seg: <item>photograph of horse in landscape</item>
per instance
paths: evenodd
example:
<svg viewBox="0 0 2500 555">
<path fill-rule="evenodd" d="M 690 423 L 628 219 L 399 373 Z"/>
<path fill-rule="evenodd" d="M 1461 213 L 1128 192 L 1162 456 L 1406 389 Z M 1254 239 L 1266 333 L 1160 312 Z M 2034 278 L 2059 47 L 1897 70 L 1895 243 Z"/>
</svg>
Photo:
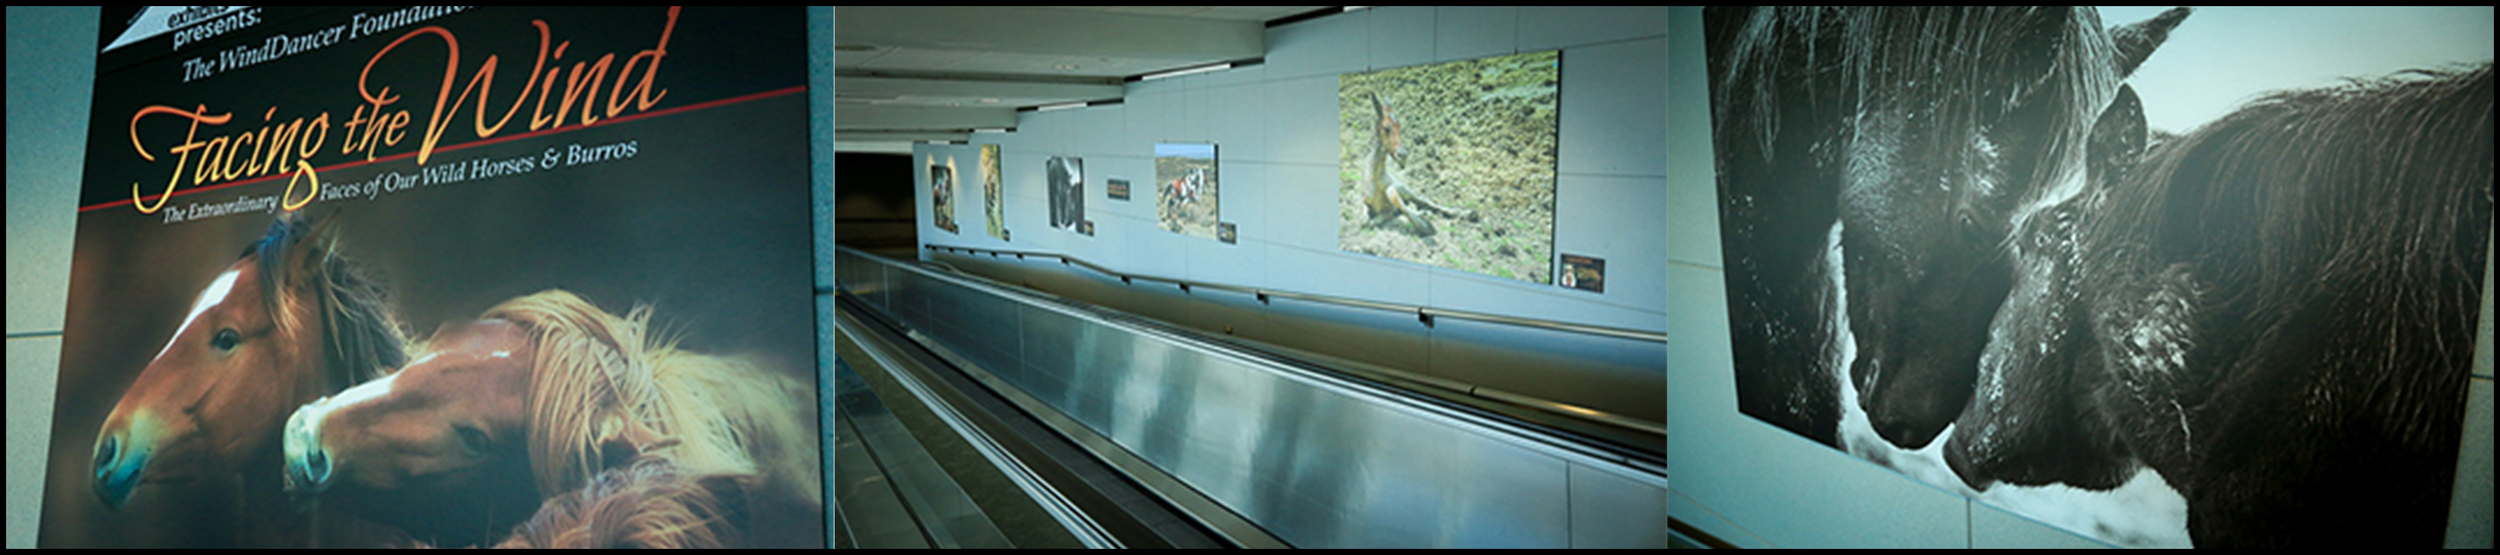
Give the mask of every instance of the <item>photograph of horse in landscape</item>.
<svg viewBox="0 0 2500 555">
<path fill-rule="evenodd" d="M 286 490 L 405 529 L 418 540 L 438 545 L 486 545 L 499 541 L 550 502 L 593 486 L 603 472 L 625 468 L 638 458 L 662 458 L 684 475 L 732 477 L 749 521 L 729 524 L 755 533 L 758 546 L 815 546 L 824 542 L 819 456 L 803 409 L 814 406 L 810 388 L 751 360 L 683 351 L 648 330 L 652 310 L 646 305 L 618 317 L 563 289 L 507 300 L 470 321 L 451 321 L 410 351 L 414 358 L 401 372 L 305 405 L 287 420 L 284 437 Z"/>
<path fill-rule="evenodd" d="M 1556 227 L 1562 69 L 1562 52 L 1551 50 L 1346 73 L 1338 77 L 1339 167 L 1338 250 L 1542 284 L 1556 281 L 1553 248 Z"/>
<path fill-rule="evenodd" d="M 950 233 L 959 233 L 959 227 L 955 222 L 953 201 L 956 187 L 953 161 L 950 157 L 945 164 L 939 164 L 933 155 L 929 165 L 934 225 Z"/>
<path fill-rule="evenodd" d="M 1997 250 L 2019 208 L 2080 184 L 2085 134 L 2129 73 L 2143 63 L 2188 13 L 2183 9 L 2125 27 L 2106 28 L 2091 8 L 1988 7 L 1984 8 L 1709 8 L 1704 17 L 1739 410 L 1797 434 L 1866 456 L 1873 441 L 1913 450 L 1928 445 L 1958 416 L 1969 395 L 1990 318 L 2011 284 L 2011 269 Z M 1859 406 L 1874 437 L 1852 437 L 1842 428 Z"/>
<path fill-rule="evenodd" d="M 391 535 L 388 529 L 321 511 L 302 512 L 288 507 L 269 468 L 280 460 L 278 431 L 287 414 L 303 403 L 387 373 L 405 361 L 399 320 L 383 289 L 341 251 L 334 225 L 291 212 L 275 221 L 200 292 L 180 326 L 125 391 L 94 437 L 90 487 L 104 507 L 118 513 L 135 504 L 167 503 L 146 498 L 149 491 L 207 488 L 213 506 L 183 508 L 227 516 L 235 544 L 311 547 Z M 197 497 L 177 496 L 175 503 L 201 503 Z"/>
<path fill-rule="evenodd" d="M 2411 71 L 2329 87 L 2275 92 L 2192 132 L 2164 140 L 2129 169 L 2021 223 L 2015 242 L 2016 292 L 1997 315 L 1975 395 L 1945 447 L 1946 460 L 1967 485 L 2100 484 L 2141 464 L 2157 471 L 2187 499 L 2187 530 L 2199 547 L 2390 546 L 2439 547 L 2445 535 L 2491 231 L 2493 204 L 2493 74 L 2488 61 L 2472 68 Z M 2115 126 L 2122 142 L 2146 143 L 2141 122 Z"/>
</svg>

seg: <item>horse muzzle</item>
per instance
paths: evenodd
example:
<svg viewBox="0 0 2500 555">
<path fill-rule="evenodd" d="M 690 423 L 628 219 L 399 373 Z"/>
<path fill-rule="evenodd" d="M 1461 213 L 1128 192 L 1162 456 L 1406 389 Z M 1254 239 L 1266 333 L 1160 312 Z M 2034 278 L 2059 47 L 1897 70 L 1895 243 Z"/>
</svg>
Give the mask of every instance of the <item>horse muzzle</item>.
<svg viewBox="0 0 2500 555">
<path fill-rule="evenodd" d="M 153 453 L 152 446 L 133 440 L 127 432 L 107 434 L 98 441 L 94 454 L 91 487 L 100 500 L 108 509 L 117 510 L 126 504 L 134 494 Z"/>
<path fill-rule="evenodd" d="M 292 496 L 300 499 L 320 494 L 328 489 L 334 476 L 334 465 L 326 449 L 319 441 L 319 417 L 314 408 L 329 400 L 325 398 L 300 408 L 290 416 L 282 431 L 283 452 L 285 457 L 283 488 Z"/>
</svg>

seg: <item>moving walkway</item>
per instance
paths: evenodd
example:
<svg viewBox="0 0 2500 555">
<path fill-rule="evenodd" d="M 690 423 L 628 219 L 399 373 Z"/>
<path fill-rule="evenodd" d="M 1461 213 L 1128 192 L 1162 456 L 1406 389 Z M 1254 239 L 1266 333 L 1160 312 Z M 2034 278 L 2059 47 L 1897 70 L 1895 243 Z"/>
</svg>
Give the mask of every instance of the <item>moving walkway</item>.
<svg viewBox="0 0 2500 555">
<path fill-rule="evenodd" d="M 1662 547 L 1666 546 L 1664 433 L 1601 418 L 1572 421 L 1570 413 L 1453 392 L 1344 358 L 1221 337 L 975 277 L 842 249 L 837 266 L 840 294 L 825 308 L 838 329 L 832 395 L 836 545 L 848 547 Z"/>
</svg>

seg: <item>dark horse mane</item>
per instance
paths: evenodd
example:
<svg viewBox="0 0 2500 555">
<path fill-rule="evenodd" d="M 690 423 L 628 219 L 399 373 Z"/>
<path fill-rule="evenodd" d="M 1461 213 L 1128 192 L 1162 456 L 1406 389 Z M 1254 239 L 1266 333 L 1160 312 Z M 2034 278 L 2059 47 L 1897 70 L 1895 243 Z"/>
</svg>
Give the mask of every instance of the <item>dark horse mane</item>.
<svg viewBox="0 0 2500 555">
<path fill-rule="evenodd" d="M 282 326 L 298 326 L 284 307 L 293 301 L 296 280 L 309 280 L 308 289 L 314 294 L 328 346 L 324 362 L 334 383 L 344 387 L 378 378 L 405 364 L 407 340 L 386 290 L 359 265 L 339 252 L 335 219 L 315 223 L 310 216 L 298 212 L 275 220 L 262 238 L 245 247 L 240 258 L 258 257 L 259 281 L 264 291 L 274 292 L 264 296 L 265 310 L 279 317 Z"/>
<path fill-rule="evenodd" d="M 1935 110 L 1943 118 L 1976 118 L 1988 115 L 1974 102 L 1980 95 L 1951 95 L 1948 91 L 1980 87 L 1993 75 L 2036 73 L 2025 64 L 2047 56 L 2051 72 L 2039 75 L 2027 86 L 2004 91 L 1989 100 L 2021 105 L 2020 97 L 2038 95 L 2061 96 L 2069 109 L 2050 114 L 2048 128 L 2062 130 L 2053 141 L 2080 148 L 2099 107 L 2080 100 L 2103 96 L 2118 86 L 2115 80 L 2139 66 L 2148 52 L 2122 51 L 2111 42 L 2082 40 L 2087 25 L 2098 27 L 2099 21 L 2072 21 L 2074 12 L 2042 7 L 2009 8 L 1987 12 L 1991 17 L 1960 17 L 1968 12 L 1954 8 L 1898 8 L 1871 10 L 1824 7 L 1753 8 L 1777 12 L 1777 17 L 1755 17 L 1710 50 L 1728 54 L 1712 57 L 1711 79 L 1724 84 L 1712 101 L 1721 127 L 1765 133 L 1721 151 L 1744 147 L 1771 164 L 1807 162 L 1774 159 L 1783 126 L 1848 121 L 1866 100 L 1864 83 L 1884 75 L 1906 72 L 1926 73 L 1939 66 L 1950 71 L 1949 78 L 1920 83 L 1918 88 L 1880 91 L 1898 97 L 1954 97 L 1967 101 Z M 1800 85 L 1812 101 L 1809 113 L 1782 113 L 1783 88 Z M 2047 44 L 2024 42 L 2033 36 L 1991 31 L 2055 27 L 2057 40 Z M 2119 75 L 2105 76 L 2078 70 L 2110 57 L 2119 60 Z M 1939 40 L 1973 33 L 1982 34 L 1978 47 Z M 2055 163 L 2033 168 L 2034 181 L 2054 177 Z M 1878 43 L 1907 37 L 1929 39 L 1906 48 Z M 1832 139 L 1848 131 L 1837 125 L 1813 131 Z M 2070 72 L 2069 79 L 2055 79 L 2057 72 Z M 1838 154 L 1818 147 L 1817 156 Z M 2183 11 L 2167 17 L 2185 18 Z"/>
<path fill-rule="evenodd" d="M 1714 7 L 1705 9 L 1715 150 L 1740 411 L 1833 446 L 1843 446 L 1839 423 L 1846 411 L 1863 409 L 1875 434 L 1901 448 L 1916 448 L 1940 433 L 1967 397 L 1994 303 L 2011 281 L 2010 263 L 2000 246 L 2027 209 L 2080 190 L 2091 128 L 2127 77 L 2191 11 L 2177 8 L 2144 22 L 2109 29 L 2089 7 Z"/>
<path fill-rule="evenodd" d="M 2348 81 L 2340 86 L 2273 93 L 2154 151 L 2121 186 L 2153 189 L 2114 193 L 2083 231 L 2108 248 L 2092 249 L 2087 268 L 2115 268 L 2130 256 L 2193 265 L 2230 288 L 2199 291 L 2199 313 L 2254 316 L 2231 327 L 2259 332 L 2228 335 L 2199 332 L 2194 367 L 2234 370 L 2210 362 L 2244 360 L 2253 353 L 2298 348 L 2311 338 L 2279 329 L 2322 309 L 2366 319 L 2335 323 L 2355 338 L 2334 341 L 2378 350 L 2338 355 L 2370 361 L 2367 365 L 2333 364 L 2351 375 L 2333 377 L 2368 384 L 2366 397 L 2341 400 L 2387 421 L 2430 425 L 2393 430 L 2408 444 L 2453 443 L 2455 424 L 2426 414 L 2457 400 L 2426 403 L 2428 391 L 2456 392 L 2458 376 L 2412 368 L 2435 360 L 2437 368 L 2462 370 L 2470 364 L 2473 343 L 2444 341 L 2446 330 L 2472 330 L 2478 317 L 2480 259 L 2486 251 L 2492 214 L 2493 78 L 2488 63 L 2470 68 L 2408 71 L 2393 77 Z"/>
<path fill-rule="evenodd" d="M 2200 546 L 2284 546 L 2361 541 L 2436 544 L 2449 506 L 2493 215 L 2493 74 L 2488 62 L 2473 67 L 2430 70 L 2269 95 L 2193 132 L 2166 141 L 2104 191 L 2086 197 L 2080 296 L 2095 343 L 2085 355 L 2096 362 L 2079 376 L 2094 398 L 2091 408 L 2129 452 L 2158 471 L 2188 499 L 2190 534 Z M 2338 530 L 2373 530 L 2373 539 L 2354 538 Z"/>
</svg>

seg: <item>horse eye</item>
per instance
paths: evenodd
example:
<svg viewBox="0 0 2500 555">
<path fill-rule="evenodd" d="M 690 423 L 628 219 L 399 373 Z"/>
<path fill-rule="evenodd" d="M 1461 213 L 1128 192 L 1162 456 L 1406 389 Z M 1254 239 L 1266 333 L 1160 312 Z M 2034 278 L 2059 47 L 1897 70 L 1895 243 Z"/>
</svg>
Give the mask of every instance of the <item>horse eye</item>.
<svg viewBox="0 0 2500 555">
<path fill-rule="evenodd" d="M 466 426 L 460 426 L 455 428 L 460 436 L 464 446 L 472 455 L 485 453 L 487 446 L 487 438 L 481 431 L 475 428 Z"/>
<path fill-rule="evenodd" d="M 222 329 L 211 339 L 211 346 L 221 351 L 231 351 L 239 344 L 240 338 L 239 333 L 229 327 L 228 329 Z"/>
</svg>

